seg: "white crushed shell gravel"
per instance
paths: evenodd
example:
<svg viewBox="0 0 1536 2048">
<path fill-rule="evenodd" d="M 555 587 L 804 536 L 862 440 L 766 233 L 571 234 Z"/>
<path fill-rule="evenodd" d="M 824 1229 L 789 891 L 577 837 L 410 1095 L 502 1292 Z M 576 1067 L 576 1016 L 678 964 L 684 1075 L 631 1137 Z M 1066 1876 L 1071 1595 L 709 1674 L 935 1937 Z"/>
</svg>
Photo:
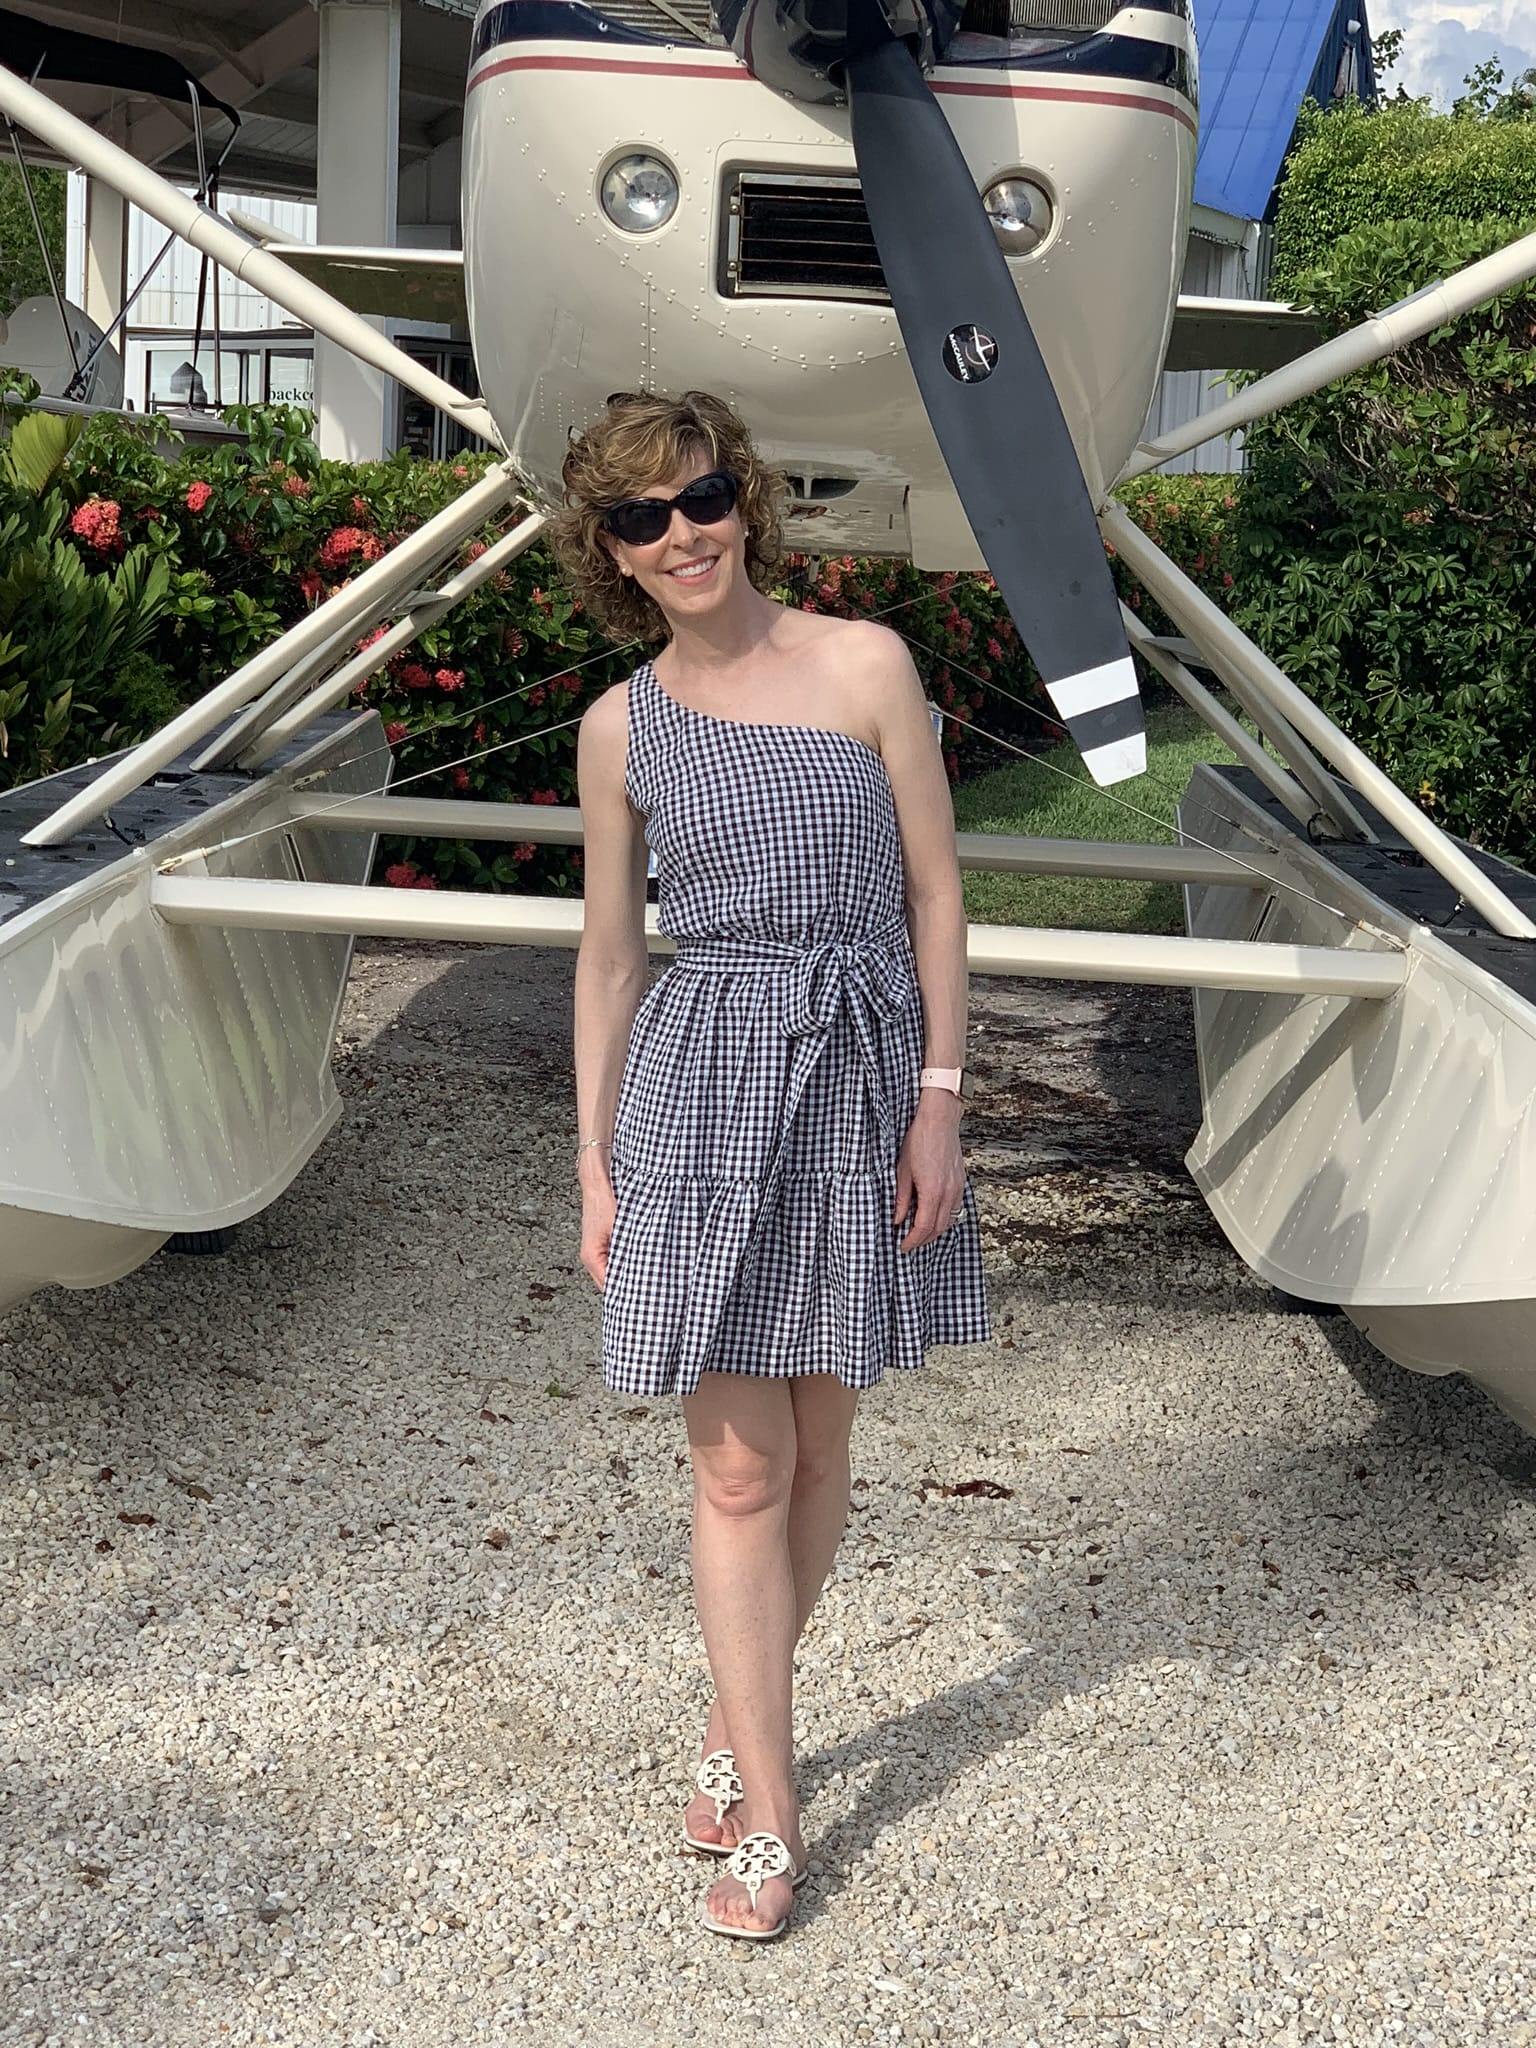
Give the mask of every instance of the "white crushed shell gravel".
<svg viewBox="0 0 1536 2048">
<path fill-rule="evenodd" d="M 1536 1834 L 1531 1753 L 1536 1471 L 1531 1445 L 1465 1382 L 1420 1382 L 1377 1359 L 1345 1323 L 1287 1311 L 1225 1248 L 1178 1163 L 1196 1120 L 1186 1002 L 1174 993 L 976 981 L 971 1009 L 984 1096 L 968 1132 L 992 1275 L 997 1341 L 943 1352 L 865 1396 L 855 1430 L 855 1503 L 839 1563 L 800 1649 L 796 1735 L 814 1873 L 780 1942 L 729 1943 L 695 1924 L 714 1867 L 675 1846 L 709 1689 L 688 1588 L 688 1474 L 673 1406 L 608 1396 L 595 1369 L 598 1297 L 576 1262 L 567 954 L 378 945 L 359 950 L 337 1066 L 348 1117 L 287 1195 L 216 1258 L 162 1257 L 110 1290 L 41 1295 L 0 1324 L 0 2042 L 7 2048 L 430 2048 L 902 2043 L 1516 2048 L 1536 2041 Z"/>
</svg>

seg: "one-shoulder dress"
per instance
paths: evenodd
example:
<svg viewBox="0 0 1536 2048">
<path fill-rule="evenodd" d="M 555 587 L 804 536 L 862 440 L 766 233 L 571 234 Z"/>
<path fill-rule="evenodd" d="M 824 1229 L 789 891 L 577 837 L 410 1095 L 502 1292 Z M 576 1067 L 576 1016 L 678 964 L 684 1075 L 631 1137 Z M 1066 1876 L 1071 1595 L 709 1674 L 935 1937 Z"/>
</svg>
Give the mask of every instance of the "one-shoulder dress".
<svg viewBox="0 0 1536 2048">
<path fill-rule="evenodd" d="M 604 1385 L 625 1394 L 688 1396 L 706 1370 L 778 1377 L 828 1371 L 856 1390 L 877 1384 L 886 1368 L 917 1368 L 929 1346 L 987 1341 L 992 1336 L 974 1195 L 967 1181 L 962 1216 L 926 1246 L 899 1251 L 906 1225 L 893 1222 L 897 1152 L 917 1105 L 924 1028 L 905 910 L 903 865 L 891 784 L 880 754 L 850 734 L 823 727 L 727 720 L 696 712 L 667 695 L 647 661 L 629 679 L 626 790 L 655 859 L 659 930 L 676 941 L 676 957 L 642 998 L 629 1037 L 610 1159 L 617 1206 L 600 1309 Z"/>
</svg>

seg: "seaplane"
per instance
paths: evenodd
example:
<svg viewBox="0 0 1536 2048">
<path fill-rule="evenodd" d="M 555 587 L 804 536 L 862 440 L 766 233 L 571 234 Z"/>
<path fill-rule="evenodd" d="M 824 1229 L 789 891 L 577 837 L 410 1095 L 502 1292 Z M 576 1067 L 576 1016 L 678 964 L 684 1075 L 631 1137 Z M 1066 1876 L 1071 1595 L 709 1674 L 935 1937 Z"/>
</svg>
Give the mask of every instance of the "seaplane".
<svg viewBox="0 0 1536 2048">
<path fill-rule="evenodd" d="M 499 459 L 457 499 L 141 744 L 0 796 L 0 1309 L 41 1286 L 110 1284 L 167 1243 L 218 1234 L 277 1198 L 340 1115 L 329 1057 L 357 934 L 574 946 L 579 902 L 368 886 L 378 833 L 579 841 L 578 811 L 403 795 L 377 715 L 354 702 L 356 684 L 539 537 L 556 496 L 565 441 L 619 388 L 708 386 L 730 399 L 793 482 L 796 545 L 991 573 L 1089 774 L 1108 784 L 1144 765 L 1135 663 L 1154 671 L 1228 744 L 1237 765 L 1197 769 L 1178 809 L 1179 844 L 1128 846 L 963 834 L 963 865 L 1171 880 L 1184 888 L 1185 936 L 971 928 L 974 972 L 1189 986 L 1204 1116 L 1187 1164 L 1232 1246 L 1260 1277 L 1293 1297 L 1342 1309 L 1387 1356 L 1420 1373 L 1466 1372 L 1528 1428 L 1536 1428 L 1536 880 L 1446 834 L 1128 518 L 1113 488 L 1389 354 L 1536 274 L 1536 234 L 1329 337 L 1299 308 L 1178 301 L 1198 129 L 1196 42 L 1183 0 L 715 0 L 485 0 L 465 84 L 463 254 L 272 245 L 176 189 L 50 98 L 48 77 L 0 67 L 0 111 L 57 158 L 82 165 L 228 271 L 484 437 Z M 364 316 L 429 303 L 467 316 L 484 398 L 469 398 L 393 347 Z M 1250 368 L 1256 376 L 1184 429 L 1142 438 L 1163 367 Z M 1157 635 L 1114 596 L 1106 541 L 1176 630 Z M 490 520 L 502 529 L 484 553 L 463 545 Z"/>
</svg>

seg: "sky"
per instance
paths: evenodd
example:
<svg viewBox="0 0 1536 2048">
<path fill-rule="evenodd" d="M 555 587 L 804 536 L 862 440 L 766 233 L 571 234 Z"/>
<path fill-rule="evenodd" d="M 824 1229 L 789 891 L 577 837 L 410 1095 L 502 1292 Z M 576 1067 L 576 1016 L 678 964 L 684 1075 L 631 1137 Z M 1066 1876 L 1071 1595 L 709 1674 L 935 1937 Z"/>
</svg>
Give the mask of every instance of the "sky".
<svg viewBox="0 0 1536 2048">
<path fill-rule="evenodd" d="M 1531 0 L 1376 0 L 1369 15 L 1372 34 L 1379 36 L 1384 28 L 1396 27 L 1405 31 L 1402 57 L 1383 82 L 1388 93 L 1400 83 L 1412 94 L 1427 94 L 1443 109 L 1460 93 L 1463 76 L 1486 58 L 1498 56 L 1509 79 L 1536 65 L 1536 7 Z"/>
</svg>

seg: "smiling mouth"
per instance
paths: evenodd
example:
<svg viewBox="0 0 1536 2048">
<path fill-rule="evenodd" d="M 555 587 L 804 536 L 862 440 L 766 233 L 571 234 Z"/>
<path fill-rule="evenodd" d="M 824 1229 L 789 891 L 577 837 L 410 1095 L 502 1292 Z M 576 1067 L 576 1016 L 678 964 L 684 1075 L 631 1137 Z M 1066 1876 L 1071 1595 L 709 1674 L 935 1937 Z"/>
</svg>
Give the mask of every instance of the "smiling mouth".
<svg viewBox="0 0 1536 2048">
<path fill-rule="evenodd" d="M 682 565 L 667 572 L 669 576 L 676 580 L 698 580 L 715 566 L 719 557 L 709 557 Z"/>
</svg>

